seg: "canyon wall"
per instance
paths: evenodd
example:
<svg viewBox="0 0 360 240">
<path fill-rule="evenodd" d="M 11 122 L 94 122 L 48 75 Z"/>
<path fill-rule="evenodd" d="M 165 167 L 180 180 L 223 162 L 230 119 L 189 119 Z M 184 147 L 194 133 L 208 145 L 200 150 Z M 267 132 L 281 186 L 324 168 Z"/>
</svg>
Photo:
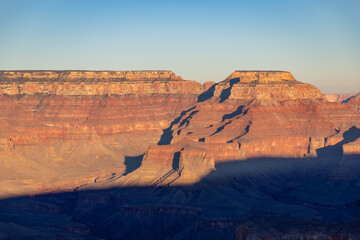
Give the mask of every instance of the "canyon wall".
<svg viewBox="0 0 360 240">
<path fill-rule="evenodd" d="M 316 157 L 318 149 L 343 141 L 343 134 L 352 127 L 360 128 L 357 98 L 353 97 L 345 104 L 327 101 L 321 91 L 311 85 L 297 81 L 291 73 L 282 71 L 236 71 L 219 83 L 208 82 L 202 85 L 193 81 L 186 81 L 169 71 L 2 71 L 0 75 L 0 145 L 1 171 L 4 183 L 2 187 L 4 194 L 15 194 L 14 189 L 40 191 L 55 191 L 62 189 L 110 187 L 107 179 L 111 179 L 111 186 L 134 185 L 154 185 L 191 184 L 198 181 L 215 169 L 216 164 L 262 157 L 282 157 L 301 158 Z M 360 153 L 359 143 L 355 141 L 343 147 L 345 153 Z"/>
<path fill-rule="evenodd" d="M 74 188 L 86 182 L 93 181 L 98 177 L 120 171 L 125 171 L 126 167 L 124 163 L 126 158 L 143 155 L 150 144 L 156 144 L 159 140 L 163 129 L 168 127 L 173 118 L 195 103 L 199 94 L 206 90 L 206 86 L 193 81 L 186 81 L 169 71 L 134 71 L 120 72 L 98 71 L 27 71 L 9 72 L 2 71 L 0 75 L 0 170 L 3 182 L 2 189 L 6 192 L 30 188 L 36 191 L 50 191 L 58 189 Z M 20 184 L 24 187 L 10 187 Z"/>
<path fill-rule="evenodd" d="M 288 72 L 280 72 L 236 71 L 223 81 L 213 85 L 206 91 L 199 95 L 197 103 L 186 110 L 173 121 L 169 128 L 164 130 L 162 137 L 158 144 L 163 146 L 153 146 L 143 159 L 143 165 L 129 177 L 133 182 L 136 174 L 138 179 L 145 177 L 150 181 L 146 184 L 192 184 L 211 172 L 214 165 L 228 161 L 261 158 L 308 158 L 317 156 L 318 149 L 339 143 L 343 140 L 343 134 L 353 127 L 360 128 L 360 115 L 351 104 L 342 104 L 335 102 L 328 102 L 319 89 L 309 84 L 299 82 Z M 360 154 L 360 142 L 358 141 L 343 146 L 343 154 Z M 182 167 L 175 169 L 172 164 L 176 158 L 180 159 Z M 156 174 L 147 170 L 154 168 L 159 169 L 160 161 L 164 170 Z M 203 169 L 198 172 L 194 169 Z M 188 153 L 194 151 L 193 155 Z"/>
<path fill-rule="evenodd" d="M 207 239 L 355 239 L 359 234 L 360 125 L 359 94 L 350 97 L 340 103 L 338 98 L 330 101 L 315 86 L 297 81 L 291 73 L 282 71 L 236 71 L 219 83 L 209 82 L 202 84 L 183 80 L 170 71 L 139 71 L 129 72 L 89 71 L 2 71 L 0 78 L 0 238 L 13 239 Z"/>
<path fill-rule="evenodd" d="M 181 77 L 177 76 L 171 71 L 127 71 L 123 72 L 107 71 L 36 71 L 6 72 L 4 71 L 0 73 L 0 94 L 5 94 L 10 95 L 21 94 L 32 95 L 37 94 L 68 95 L 85 95 L 89 96 L 96 95 L 117 95 L 140 94 L 167 94 L 171 93 L 190 94 L 197 94 L 201 93 L 201 88 L 192 86 L 200 84 L 192 81 L 184 81 Z"/>
</svg>

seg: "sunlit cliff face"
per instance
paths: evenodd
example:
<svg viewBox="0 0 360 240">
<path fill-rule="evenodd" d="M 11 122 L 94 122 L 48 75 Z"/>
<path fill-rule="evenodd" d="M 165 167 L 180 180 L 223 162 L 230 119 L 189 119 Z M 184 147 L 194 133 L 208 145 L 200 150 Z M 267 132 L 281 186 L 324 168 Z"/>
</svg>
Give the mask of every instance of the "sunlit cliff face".
<svg viewBox="0 0 360 240">
<path fill-rule="evenodd" d="M 359 94 L 338 102 L 331 102 L 314 86 L 296 81 L 291 73 L 278 71 L 237 71 L 218 83 L 208 82 L 204 84 L 183 80 L 170 71 L 138 71 L 130 72 L 90 71 L 15 71 L 0 73 L 0 236 L 11 239 L 94 239 L 98 237 L 102 239 L 249 239 L 273 237 L 279 239 L 355 239 L 360 234 L 358 226 L 359 213 L 360 145 L 360 127 Z"/>
<path fill-rule="evenodd" d="M 99 184 L 99 179 L 106 179 L 113 174 L 124 176 L 110 184 L 117 185 L 165 185 L 192 184 L 214 170 L 217 163 L 222 162 L 260 157 L 315 157 L 319 148 L 335 144 L 342 140 L 342 134 L 351 127 L 359 125 L 359 115 L 355 97 L 347 104 L 329 103 L 316 87 L 296 81 L 290 72 L 278 71 L 236 71 L 219 83 L 206 83 L 202 85 L 196 82 L 183 80 L 170 71 L 2 71 L 0 75 L 0 127 L 0 168 L 3 184 L 0 190 L 6 195 L 24 192 L 56 191 L 76 188 L 82 185 L 96 182 L 95 187 L 106 187 L 105 183 Z M 357 152 L 359 148 L 356 141 L 349 147 L 344 146 L 345 151 Z M 168 173 L 172 175 L 165 182 L 162 177 Z M 136 161 L 133 168 L 131 161 Z"/>
<path fill-rule="evenodd" d="M 150 144 L 157 144 L 162 132 L 179 113 L 195 103 L 198 95 L 207 87 L 192 81 L 185 81 L 170 71 L 128 71 L 124 72 L 100 71 L 20 71 L 18 72 L 0 72 L 0 159 L 0 170 L 2 179 L 1 193 L 7 195 L 24 192 L 39 192 L 57 190 L 72 189 L 86 182 L 92 182 L 99 177 L 126 170 L 125 157 L 142 156 Z"/>
</svg>

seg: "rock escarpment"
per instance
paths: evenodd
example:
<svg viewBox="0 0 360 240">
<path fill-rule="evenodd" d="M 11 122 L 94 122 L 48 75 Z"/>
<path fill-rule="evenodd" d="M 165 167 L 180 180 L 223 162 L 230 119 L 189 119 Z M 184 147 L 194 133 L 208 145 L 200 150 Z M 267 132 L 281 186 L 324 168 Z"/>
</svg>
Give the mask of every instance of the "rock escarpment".
<svg viewBox="0 0 360 240">
<path fill-rule="evenodd" d="M 213 85 L 206 91 L 198 96 L 197 103 L 180 114 L 163 133 L 158 145 L 150 148 L 143 161 L 143 167 L 139 168 L 127 181 L 136 181 L 135 179 L 141 179 L 142 184 L 166 185 L 171 184 L 188 184 L 196 182 L 211 172 L 216 164 L 226 161 L 266 157 L 308 158 L 317 156 L 317 149 L 338 143 L 342 140 L 342 134 L 353 126 L 360 128 L 360 114 L 349 104 L 332 103 L 327 101 L 321 92 L 314 86 L 296 81 L 290 72 L 262 71 L 236 71 L 223 81 Z M 360 154 L 360 147 L 359 142 L 350 143 L 344 147 L 344 154 Z M 172 166 L 176 155 L 184 163 L 182 168 L 177 169 Z M 162 171 L 158 170 L 156 174 L 148 169 L 159 168 L 159 162 L 163 165 Z M 198 172 L 185 169 L 203 169 Z M 193 151 L 195 156 L 188 154 Z"/>
<path fill-rule="evenodd" d="M 136 71 L 132 72 L 76 71 L 20 71 L 18 72 L 0 72 L 0 165 L 0 169 L 3 183 L 1 187 L 5 193 L 23 189 L 26 193 L 28 188 L 35 192 L 68 188 L 72 189 L 86 182 L 93 181 L 98 177 L 120 171 L 125 169 L 125 157 L 142 156 L 149 145 L 157 143 L 162 133 L 162 129 L 167 128 L 174 117 L 182 111 L 195 103 L 198 95 L 205 90 L 205 86 L 193 81 L 186 81 L 169 71 Z M 24 187 L 13 187 L 20 184 Z"/>
<path fill-rule="evenodd" d="M 0 73 L 0 94 L 14 95 L 17 94 L 26 94 L 30 95 L 37 94 L 68 95 L 84 95 L 88 96 L 99 95 L 114 95 L 143 94 L 157 94 L 180 93 L 199 94 L 199 89 L 190 86 L 195 82 L 187 81 L 183 81 L 181 77 L 177 76 L 172 71 L 125 71 L 121 72 L 109 71 L 34 71 L 8 72 L 4 71 Z"/>
<path fill-rule="evenodd" d="M 4 182 L 3 189 L 5 193 L 19 182 L 28 188 L 39 191 L 73 188 L 85 184 L 89 187 L 104 187 L 110 183 L 104 179 L 116 177 L 117 181 L 111 181 L 111 186 L 124 185 L 156 185 L 190 184 L 198 181 L 215 169 L 215 165 L 221 162 L 262 157 L 281 157 L 302 158 L 317 156 L 317 149 L 338 143 L 342 140 L 342 134 L 353 126 L 360 127 L 357 97 L 350 97 L 345 104 L 327 101 L 322 93 L 314 86 L 297 81 L 291 73 L 282 71 L 236 71 L 219 83 L 206 83 L 202 85 L 196 82 L 183 80 L 170 71 L 30 71 L 4 72 L 0 73 L 0 104 L 2 110 L 0 114 L 0 153 Z M 358 142 L 344 146 L 344 153 L 358 154 L 359 150 Z M 132 162 L 137 161 L 135 169 Z"/>
<path fill-rule="evenodd" d="M 22 72 L 2 72 L 0 83 L 0 235 L 10 239 L 50 239 L 54 238 L 75 239 L 268 239 L 355 239 L 359 236 L 360 198 L 359 184 L 360 174 L 360 128 L 359 95 L 348 98 L 345 103 L 329 102 L 316 87 L 296 81 L 290 72 L 274 71 L 236 71 L 222 82 L 201 84 L 182 80 L 171 72 L 122 72 L 54 71 Z M 2 199 L 9 196 L 51 192 L 60 193 L 25 197 Z"/>
</svg>

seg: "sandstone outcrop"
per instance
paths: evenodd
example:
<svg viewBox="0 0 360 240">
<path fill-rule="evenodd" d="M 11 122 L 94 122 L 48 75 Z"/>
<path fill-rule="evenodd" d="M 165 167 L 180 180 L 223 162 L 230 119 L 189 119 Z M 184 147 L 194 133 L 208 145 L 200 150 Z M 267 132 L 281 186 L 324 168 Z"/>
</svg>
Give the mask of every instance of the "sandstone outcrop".
<svg viewBox="0 0 360 240">
<path fill-rule="evenodd" d="M 297 81 L 288 71 L 237 71 L 219 83 L 208 82 L 203 84 L 184 80 L 169 71 L 110 72 L 106 71 L 7 71 L 0 74 L 0 238 L 11 239 L 247 239 L 269 238 L 280 239 L 355 239 L 359 234 L 360 125 L 359 94 L 342 101 L 329 101 L 315 86 Z"/>
<path fill-rule="evenodd" d="M 34 192 L 61 189 L 71 189 L 102 176 L 123 171 L 126 167 L 124 163 L 126 156 L 139 156 L 144 154 L 150 144 L 156 144 L 159 140 L 163 129 L 168 127 L 173 118 L 195 103 L 199 94 L 206 90 L 206 86 L 193 81 L 186 81 L 169 71 L 136 71 L 119 72 L 97 71 L 29 71 L 8 72 L 2 71 L 0 75 L 0 170 L 3 183 L 7 182 L 10 187 L 2 187 L 13 191 L 30 188 Z M 27 187 L 12 187 L 20 184 Z"/>
<path fill-rule="evenodd" d="M 133 80 L 146 81 L 146 80 L 151 81 L 155 80 L 158 81 L 179 80 L 183 80 L 180 76 L 176 76 L 172 71 L 0 71 L 0 76 L 1 82 L 17 83 L 36 82 L 86 82 L 90 83 L 97 82 L 119 82 L 128 80 L 133 81 Z"/>
<path fill-rule="evenodd" d="M 29 72 L 0 72 L 0 94 L 14 95 L 19 94 L 31 95 L 36 94 L 67 95 L 84 95 L 88 96 L 99 95 L 120 95 L 120 96 L 132 94 L 201 94 L 202 87 L 192 87 L 200 84 L 193 81 L 184 81 L 181 77 L 177 76 L 171 71 L 146 71 L 124 72 L 82 71 L 66 71 L 62 72 L 56 71 L 43 71 L 39 72 L 35 71 Z"/>
<path fill-rule="evenodd" d="M 158 163 L 167 156 L 162 167 L 168 170 L 163 173 L 176 170 L 177 181 L 159 181 L 153 178 L 153 183 L 165 185 L 191 183 L 191 180 L 180 177 L 179 171 L 172 167 L 172 158 L 177 152 L 181 157 L 186 151 L 187 168 L 197 169 L 196 164 L 201 163 L 198 156 L 211 156 L 215 164 L 233 160 L 242 160 L 265 157 L 294 158 L 301 158 L 316 157 L 317 149 L 338 143 L 343 139 L 343 133 L 353 127 L 360 128 L 360 114 L 349 105 L 337 103 L 328 102 L 320 91 L 312 85 L 299 82 L 288 72 L 280 72 L 236 71 L 223 81 L 213 85 L 205 92 L 199 95 L 197 103 L 190 108 L 184 111 L 171 124 L 169 128 L 164 130 L 158 146 L 153 146 L 151 151 L 143 159 L 144 168 L 137 169 L 140 178 L 148 173 L 145 169 L 159 168 Z M 357 141 L 344 146 L 344 154 L 359 154 Z M 203 175 L 200 170 L 197 178 L 195 169 L 192 173 L 194 183 Z M 191 159 L 190 151 L 195 151 Z M 209 164 L 208 171 L 213 168 Z M 197 150 L 190 150 L 195 146 Z M 174 151 L 168 151 L 173 147 Z"/>
<path fill-rule="evenodd" d="M 0 153 L 2 160 L 2 172 L 21 172 L 22 180 L 8 176 L 9 189 L 18 181 L 31 188 L 53 190 L 78 186 L 87 183 L 86 187 L 106 186 L 110 183 L 105 179 L 111 179 L 111 186 L 122 185 L 153 185 L 160 186 L 195 183 L 212 171 L 218 163 L 236 160 L 243 160 L 262 157 L 281 157 L 302 158 L 317 156 L 317 149 L 336 144 L 342 140 L 342 134 L 352 127 L 359 127 L 360 114 L 357 110 L 357 97 L 350 97 L 346 104 L 327 101 L 316 87 L 296 80 L 291 73 L 282 71 L 236 71 L 219 83 L 208 82 L 202 85 L 196 82 L 183 80 L 170 71 L 136 71 L 132 72 L 92 71 L 30 71 L 4 72 L 0 73 L 1 102 L 0 125 L 2 129 L 0 136 Z M 359 143 L 353 142 L 344 147 L 345 153 L 357 154 Z M 49 172 L 43 176 L 47 181 L 34 181 L 34 172 Z M 131 169 L 127 159 L 139 159 L 136 168 Z M 47 170 L 51 166 L 61 169 L 57 171 Z"/>
</svg>

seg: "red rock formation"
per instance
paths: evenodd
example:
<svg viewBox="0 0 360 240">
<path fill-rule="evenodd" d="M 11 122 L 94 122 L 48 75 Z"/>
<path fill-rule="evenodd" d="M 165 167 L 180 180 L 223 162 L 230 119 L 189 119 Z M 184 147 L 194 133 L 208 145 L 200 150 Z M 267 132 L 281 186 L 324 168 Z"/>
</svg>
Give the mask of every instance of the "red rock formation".
<svg viewBox="0 0 360 240">
<path fill-rule="evenodd" d="M 34 71 L 30 72 L 0 72 L 0 94 L 14 95 L 17 94 L 26 94 L 31 95 L 35 94 L 70 95 L 117 95 L 140 94 L 167 94 L 171 93 L 176 94 L 182 93 L 193 94 L 197 94 L 201 93 L 202 87 L 192 87 L 200 84 L 192 81 L 183 81 L 181 77 L 176 76 L 172 71 L 150 71 L 120 72 L 86 71 L 49 71 L 51 72 L 43 71 L 42 72 Z"/>
<path fill-rule="evenodd" d="M 0 207 L 1 211 L 0 232 L 6 238 L 77 238 L 140 239 L 150 237 L 156 239 L 246 239 L 251 238 L 320 239 L 355 239 L 359 234 L 359 190 L 360 122 L 359 95 L 350 98 L 343 104 L 327 101 L 316 87 L 296 81 L 289 72 L 267 72 L 237 71 L 221 82 L 200 84 L 182 80 L 169 72 L 49 72 L 3 72 L 0 83 Z M 1 199 L 8 196 L 51 192 L 72 191 L 65 193 L 7 199 Z M 108 190 L 72 192 L 78 190 L 104 188 Z"/>
<path fill-rule="evenodd" d="M 151 162 L 161 161 L 161 156 L 171 156 L 180 149 L 181 157 L 186 151 L 187 169 L 193 169 L 192 173 L 194 182 L 203 175 L 200 171 L 197 176 L 196 170 L 199 159 L 199 154 L 203 156 L 208 155 L 216 163 L 225 161 L 264 157 L 280 157 L 299 158 L 316 156 L 316 150 L 325 146 L 336 144 L 342 140 L 342 134 L 353 126 L 360 127 L 360 114 L 347 105 L 338 103 L 331 103 L 324 99 L 323 94 L 314 86 L 296 81 L 289 72 L 262 72 L 236 71 L 225 80 L 210 87 L 208 91 L 200 95 L 197 104 L 183 113 L 178 120 L 173 122 L 170 129 L 165 130 L 163 136 L 169 140 L 160 144 L 171 144 L 167 147 L 161 146 L 153 147 L 152 151 L 147 154 L 142 163 L 151 169 Z M 355 146 L 344 147 L 344 153 L 358 153 L 358 143 L 351 143 Z M 163 168 L 171 170 L 171 158 L 169 157 L 167 163 L 163 162 Z M 190 182 L 189 177 L 185 180 L 180 177 L 174 184 L 181 184 Z M 176 146 L 176 151 L 168 152 L 172 146 Z M 152 156 L 152 152 L 156 150 L 156 157 Z M 213 169 L 210 163 L 208 170 Z M 188 153 L 194 151 L 194 155 Z M 192 150 L 194 146 L 197 150 Z"/>
<path fill-rule="evenodd" d="M 102 71 L 95 72 L 88 71 L 21 71 L 17 72 L 0 72 L 0 170 L 3 182 L 7 181 L 11 185 L 22 184 L 35 189 L 73 188 L 107 174 L 125 170 L 124 156 L 137 156 L 143 154 L 150 144 L 156 144 L 163 131 L 179 113 L 196 102 L 197 95 L 204 91 L 206 86 L 192 81 L 185 81 L 169 71 L 106 72 Z"/>
<path fill-rule="evenodd" d="M 356 109 L 356 98 L 351 98 L 348 104 L 327 101 L 319 90 L 312 85 L 299 82 L 289 72 L 269 71 L 236 71 L 223 81 L 215 84 L 210 82 L 203 84 L 184 80 L 169 71 L 108 72 L 70 71 L 20 71 L 20 72 L 0 72 L 0 128 L 0 155 L 2 160 L 0 170 L 7 185 L 2 190 L 7 191 L 20 183 L 31 189 L 70 189 L 85 183 L 96 182 L 95 186 L 124 185 L 156 185 L 187 184 L 196 182 L 213 170 L 218 162 L 264 157 L 289 157 L 294 158 L 316 156 L 317 149 L 340 142 L 344 132 L 353 126 L 359 127 L 360 114 Z M 132 172 L 126 172 L 125 156 L 142 156 L 145 152 L 141 167 Z M 344 146 L 344 153 L 359 153 L 358 141 Z"/>
</svg>

